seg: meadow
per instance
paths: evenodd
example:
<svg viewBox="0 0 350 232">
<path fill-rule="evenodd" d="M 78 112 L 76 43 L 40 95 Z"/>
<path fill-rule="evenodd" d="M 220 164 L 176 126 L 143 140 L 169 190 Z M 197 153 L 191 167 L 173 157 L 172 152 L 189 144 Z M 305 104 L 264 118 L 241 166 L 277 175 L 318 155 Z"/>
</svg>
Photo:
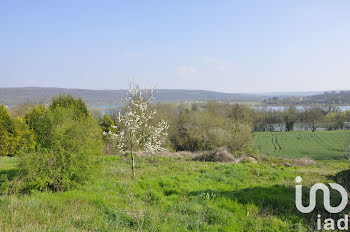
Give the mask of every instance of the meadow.
<svg viewBox="0 0 350 232">
<path fill-rule="evenodd" d="M 333 160 L 345 159 L 344 152 L 350 145 L 350 131 L 317 131 L 315 132 L 256 132 L 254 135 L 254 148 L 261 152 L 275 157 L 288 158 L 297 158 L 308 157 L 317 160 L 326 160 L 335 159 Z"/>
<path fill-rule="evenodd" d="M 311 214 L 303 215 L 295 208 L 295 176 L 303 177 L 303 199 L 309 199 L 307 189 L 316 183 L 340 182 L 348 189 L 349 161 L 345 160 L 343 152 L 349 144 L 350 131 L 316 132 L 255 133 L 255 149 L 252 149 L 253 137 L 250 125 L 238 119 L 247 119 L 251 108 L 238 105 L 228 107 L 210 102 L 203 112 L 195 104 L 191 109 L 185 108 L 174 118 L 169 117 L 168 107 L 160 108 L 159 120 L 151 121 L 155 111 L 147 109 L 147 90 L 141 98 L 137 87 L 133 96 L 126 108 L 126 112 L 118 120 L 116 125 L 109 115 L 94 119 L 83 101 L 68 95 L 54 98 L 50 106 L 34 106 L 22 117 L 13 118 L 4 106 L 0 106 L 1 126 L 0 189 L 0 231 L 286 231 L 314 231 L 317 213 L 329 217 L 321 202 L 317 202 L 317 207 Z M 339 204 L 340 196 L 332 193 L 332 205 Z M 318 161 L 304 162 L 293 158 L 310 157 Z M 160 153 L 162 142 L 168 150 Z M 170 119 L 169 127 L 162 118 Z M 330 215 L 335 219 L 342 215 Z M 224 110 L 219 115 L 216 109 Z M 169 136 L 164 130 L 169 129 Z M 237 122 L 232 124 L 233 117 Z M 133 162 L 136 156 L 136 167 Z"/>
<path fill-rule="evenodd" d="M 91 179 L 84 186 L 64 192 L 33 192 L 29 194 L 19 195 L 0 196 L 0 231 L 7 231 L 309 231 L 314 225 L 313 216 L 304 217 L 295 209 L 294 194 L 295 177 L 299 175 L 303 177 L 303 185 L 309 186 L 317 182 L 330 182 L 332 177 L 337 173 L 348 168 L 349 164 L 344 161 L 318 161 L 317 165 L 285 167 L 282 163 L 246 163 L 236 164 L 200 162 L 164 157 L 138 159 L 136 163 L 136 177 L 132 179 L 129 164 L 129 156 L 100 156 L 103 165 L 100 174 Z M 0 174 L 14 175 L 18 158 L 0 157 Z"/>
</svg>

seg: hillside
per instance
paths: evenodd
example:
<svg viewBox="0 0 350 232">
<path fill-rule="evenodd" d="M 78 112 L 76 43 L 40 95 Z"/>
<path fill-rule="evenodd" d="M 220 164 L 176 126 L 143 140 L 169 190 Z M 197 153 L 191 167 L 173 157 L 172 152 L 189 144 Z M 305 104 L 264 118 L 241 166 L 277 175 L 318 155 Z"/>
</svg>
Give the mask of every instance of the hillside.
<svg viewBox="0 0 350 232">
<path fill-rule="evenodd" d="M 263 102 L 266 104 L 283 105 L 290 104 L 297 104 L 304 105 L 317 103 L 318 104 L 350 104 L 350 91 L 335 91 L 322 93 L 318 91 L 312 92 L 283 92 L 261 93 L 252 94 L 242 93 L 227 93 L 203 90 L 160 89 L 157 89 L 155 96 L 156 100 L 162 102 L 204 101 L 213 100 L 239 102 Z M 0 88 L 0 104 L 4 104 L 10 106 L 21 104 L 29 101 L 37 103 L 41 101 L 48 103 L 51 99 L 51 98 L 60 94 L 71 94 L 76 97 L 81 97 L 90 106 L 105 106 L 121 104 L 127 90 L 101 90 L 79 89 L 58 88 L 50 87 L 17 87 L 15 88 Z"/>
<path fill-rule="evenodd" d="M 315 104 L 335 104 L 339 105 L 350 104 L 350 91 L 332 91 L 330 92 L 325 92 L 321 94 L 317 94 L 310 96 L 297 95 L 293 96 L 285 97 L 275 97 L 264 100 L 264 103 L 269 104 L 281 105 L 290 104 L 298 104 L 302 105 Z"/>
<path fill-rule="evenodd" d="M 89 106 L 115 105 L 120 104 L 126 92 L 125 90 L 98 90 L 76 89 L 57 88 L 31 87 L 25 87 L 21 88 L 0 88 L 0 104 L 4 104 L 10 106 L 17 105 L 28 101 L 37 102 L 43 101 L 45 103 L 49 102 L 52 97 L 61 94 L 71 94 L 76 97 L 80 97 L 84 99 Z M 231 101 L 248 102 L 261 101 L 263 97 L 253 94 L 228 93 L 200 90 L 186 90 L 164 89 L 159 89 L 155 95 L 156 101 L 166 102 L 189 101 L 197 101 L 214 100 Z"/>
</svg>

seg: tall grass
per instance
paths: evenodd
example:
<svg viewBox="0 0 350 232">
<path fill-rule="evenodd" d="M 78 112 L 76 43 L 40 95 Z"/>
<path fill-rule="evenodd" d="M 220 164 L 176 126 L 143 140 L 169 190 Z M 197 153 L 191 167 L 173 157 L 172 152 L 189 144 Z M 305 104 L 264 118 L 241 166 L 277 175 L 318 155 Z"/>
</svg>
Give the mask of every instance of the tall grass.
<svg viewBox="0 0 350 232">
<path fill-rule="evenodd" d="M 0 231 L 7 231 L 187 231 L 308 231 L 312 225 L 311 221 L 296 211 L 294 205 L 294 178 L 298 175 L 303 176 L 303 185 L 310 185 L 316 182 L 328 182 L 327 177 L 347 168 L 349 164 L 339 161 L 319 162 L 319 166 L 295 167 L 273 166 L 261 163 L 231 164 L 209 163 L 186 161 L 170 158 L 142 159 L 136 163 L 137 173 L 136 178 L 132 179 L 130 175 L 129 166 L 124 158 L 109 156 L 103 156 L 103 168 L 100 175 L 95 177 L 87 184 L 77 189 L 64 192 L 49 193 L 37 192 L 26 195 L 0 196 Z M 14 169 L 15 159 L 1 157 L 0 162 L 1 173 L 6 173 Z"/>
</svg>

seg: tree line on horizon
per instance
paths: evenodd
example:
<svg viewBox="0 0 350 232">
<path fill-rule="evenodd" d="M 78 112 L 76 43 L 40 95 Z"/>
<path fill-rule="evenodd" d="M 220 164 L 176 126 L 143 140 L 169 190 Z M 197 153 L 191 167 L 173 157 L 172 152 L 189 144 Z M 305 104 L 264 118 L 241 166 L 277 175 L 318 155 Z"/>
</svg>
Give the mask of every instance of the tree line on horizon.
<svg viewBox="0 0 350 232">
<path fill-rule="evenodd" d="M 347 91 L 327 91 L 321 94 L 317 94 L 309 96 L 305 96 L 301 97 L 300 96 L 280 97 L 273 97 L 263 100 L 263 104 L 278 105 L 312 105 L 316 104 L 331 105 L 346 105 L 350 104 L 350 92 L 349 90 Z"/>
</svg>

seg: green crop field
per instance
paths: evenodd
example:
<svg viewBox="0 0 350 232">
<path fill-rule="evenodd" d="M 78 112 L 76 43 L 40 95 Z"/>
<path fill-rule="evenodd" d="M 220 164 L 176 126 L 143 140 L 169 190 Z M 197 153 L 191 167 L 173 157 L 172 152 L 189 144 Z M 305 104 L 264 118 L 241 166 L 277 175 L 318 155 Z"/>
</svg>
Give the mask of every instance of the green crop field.
<svg viewBox="0 0 350 232">
<path fill-rule="evenodd" d="M 345 149 L 350 145 L 350 131 L 319 131 L 317 132 L 257 132 L 254 136 L 254 148 L 261 152 L 275 157 L 298 158 L 307 157 L 318 160 L 341 159 L 345 159 L 344 154 Z"/>
</svg>

